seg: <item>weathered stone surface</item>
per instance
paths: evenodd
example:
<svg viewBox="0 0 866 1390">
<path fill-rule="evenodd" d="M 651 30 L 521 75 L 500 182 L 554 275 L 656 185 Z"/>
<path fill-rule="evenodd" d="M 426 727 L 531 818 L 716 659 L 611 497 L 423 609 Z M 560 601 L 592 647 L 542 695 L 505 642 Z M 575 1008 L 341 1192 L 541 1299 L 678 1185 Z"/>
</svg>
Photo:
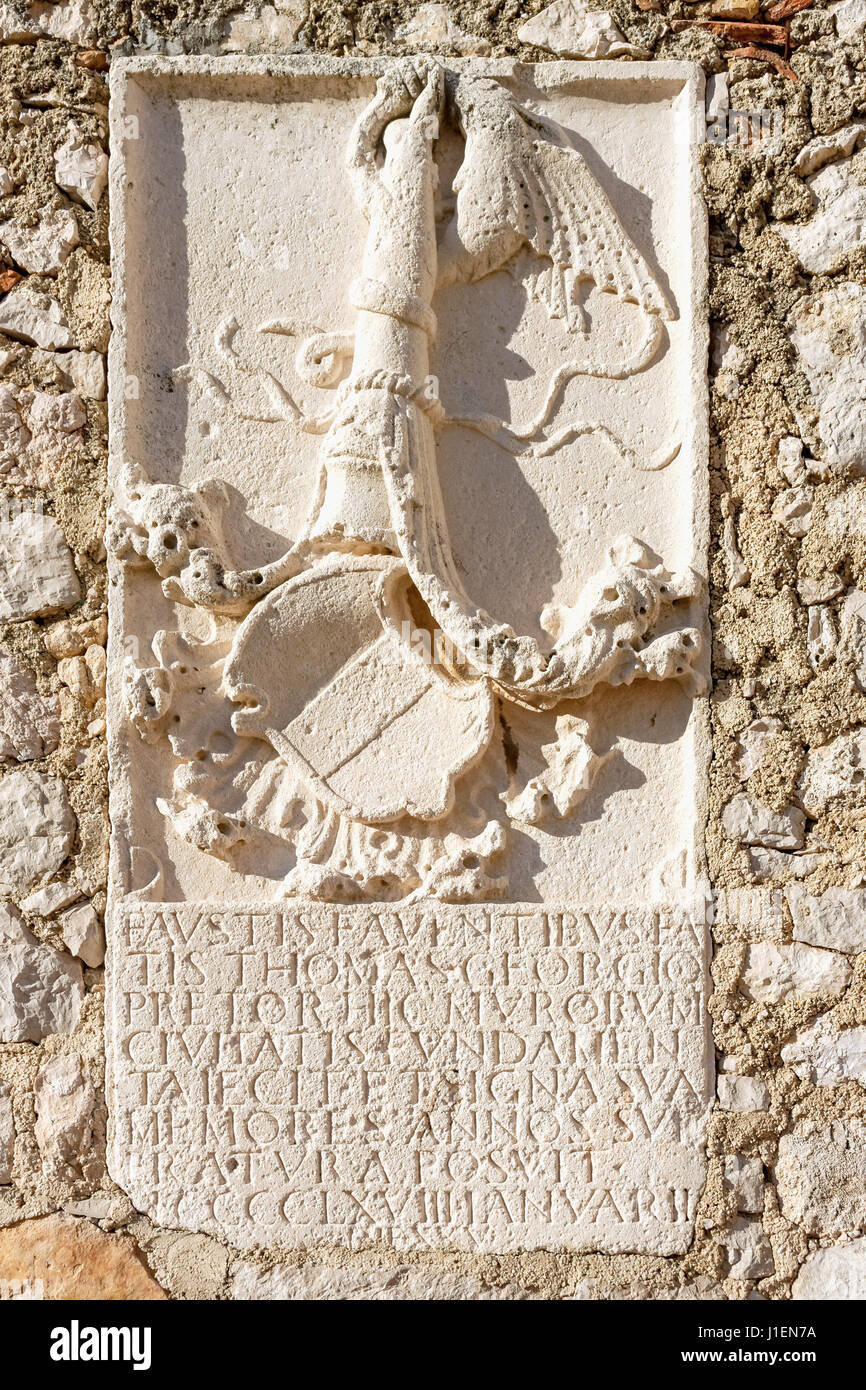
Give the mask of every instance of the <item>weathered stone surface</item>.
<svg viewBox="0 0 866 1390">
<path fill-rule="evenodd" d="M 813 173 L 827 163 L 843 155 L 850 156 L 866 134 L 866 121 L 857 120 L 828 135 L 820 135 L 805 145 L 798 155 L 794 165 L 795 171 L 803 177 Z"/>
<path fill-rule="evenodd" d="M 54 158 L 56 182 L 61 189 L 77 201 L 95 210 L 107 185 L 108 177 L 108 158 L 101 146 L 88 141 L 74 122 L 69 122 L 66 141 L 56 149 Z"/>
<path fill-rule="evenodd" d="M 782 722 L 772 717 L 765 717 L 753 721 L 738 736 L 736 753 L 734 762 L 737 775 L 741 780 L 747 780 L 761 765 L 772 741 L 783 729 Z"/>
<path fill-rule="evenodd" d="M 223 1294 L 229 1263 L 229 1256 L 225 1246 L 208 1237 L 200 1235 L 177 1235 L 172 1233 L 159 1236 L 148 1243 L 147 1252 L 148 1260 L 161 1285 L 174 1298 L 194 1300 L 215 1299 Z"/>
<path fill-rule="evenodd" d="M 102 965 L 105 955 L 105 936 L 102 924 L 98 914 L 90 903 L 83 903 L 63 913 L 59 922 L 61 935 L 65 944 L 72 954 L 81 959 L 88 967 L 95 968 Z"/>
<path fill-rule="evenodd" d="M 0 239 L 5 245 L 14 260 L 26 271 L 41 274 L 56 274 L 72 250 L 78 243 L 78 227 L 74 213 L 68 209 L 59 209 L 44 212 L 35 224 L 30 225 L 13 220 L 0 222 Z"/>
<path fill-rule="evenodd" d="M 55 357 L 56 366 L 64 373 L 69 382 L 84 398 L 99 401 L 106 399 L 106 372 L 104 354 L 94 351 L 81 351 L 75 350 L 67 353 L 58 353 Z"/>
<path fill-rule="evenodd" d="M 725 807 L 722 816 L 722 823 L 728 835 L 741 843 L 785 850 L 793 850 L 801 847 L 804 840 L 805 816 L 797 806 L 788 806 L 784 812 L 775 812 L 745 793 L 738 793 Z"/>
<path fill-rule="evenodd" d="M 520 40 L 568 57 L 593 59 L 626 56 L 635 58 L 647 56 L 646 50 L 627 42 L 607 11 L 590 9 L 579 0 L 556 0 L 517 30 Z"/>
<path fill-rule="evenodd" d="M 490 51 L 489 41 L 482 37 L 463 31 L 455 21 L 445 3 L 425 3 L 420 5 L 411 18 L 398 28 L 395 38 L 409 50 L 419 51 L 442 50 L 463 55 L 487 55 Z"/>
<path fill-rule="evenodd" d="M 0 758 L 14 759 L 19 762 L 38 758 L 58 747 L 60 734 L 59 708 L 56 696 L 43 696 L 38 692 L 34 674 L 6 652 L 0 649 Z"/>
<path fill-rule="evenodd" d="M 13 1111 L 10 1088 L 5 1081 L 0 1080 L 0 1186 L 12 1182 L 12 1173 L 14 1160 L 15 1134 Z"/>
<path fill-rule="evenodd" d="M 62 953 L 40 943 L 24 925 L 15 909 L 6 903 L 0 905 L 0 1042 L 38 1041 L 52 1033 L 69 1034 L 77 1027 L 83 990 L 81 966 Z"/>
<path fill-rule="evenodd" d="M 832 288 L 807 297 L 798 302 L 791 319 L 791 336 L 813 396 L 815 424 L 804 418 L 800 424 L 814 435 L 816 450 L 831 470 L 839 472 L 850 466 L 862 472 L 866 466 L 866 437 L 861 395 L 866 347 L 866 288 L 854 283 L 843 282 Z"/>
<path fill-rule="evenodd" d="M 0 522 L 0 617 L 18 620 L 45 615 L 71 608 L 80 598 L 80 587 L 69 548 L 59 526 L 53 518 L 34 511 L 22 511 Z"/>
<path fill-rule="evenodd" d="M 799 1031 L 792 1040 L 782 1048 L 782 1060 L 792 1066 L 799 1075 L 817 1085 L 833 1085 L 848 1079 L 866 1082 L 866 1027 L 835 1028 L 823 1015 L 815 1024 Z"/>
<path fill-rule="evenodd" d="M 231 1271 L 231 1295 L 234 1300 L 331 1301 L 459 1301 L 530 1300 L 535 1296 L 511 1283 L 500 1286 L 486 1286 L 476 1279 L 455 1273 L 416 1266 L 365 1267 L 325 1266 L 307 1263 L 297 1268 L 279 1267 L 266 1271 L 246 1261 L 236 1261 Z"/>
<path fill-rule="evenodd" d="M 720 1107 L 725 1110 L 743 1113 L 767 1109 L 769 1105 L 769 1095 L 767 1085 L 761 1078 L 741 1075 L 722 1073 L 717 1078 L 717 1093 Z"/>
<path fill-rule="evenodd" d="M 42 1296 L 50 1300 L 140 1301 L 164 1299 L 165 1295 L 137 1255 L 131 1241 L 122 1235 L 105 1233 L 87 1221 L 63 1215 L 54 1215 L 0 1228 L 0 1280 L 40 1282 L 42 1286 Z"/>
<path fill-rule="evenodd" d="M 15 892 L 32 886 L 39 880 L 54 874 L 62 865 L 72 845 L 75 823 L 63 782 L 58 778 L 36 772 L 23 770 L 10 773 L 0 779 L 0 892 Z"/>
<path fill-rule="evenodd" d="M 841 269 L 848 257 L 866 242 L 866 184 L 860 181 L 866 174 L 866 154 L 861 154 L 857 159 L 826 168 L 809 180 L 818 208 L 805 225 L 780 225 L 775 229 L 793 251 L 803 268 L 812 273 L 826 274 Z M 866 122 L 861 122 L 857 139 L 866 131 Z"/>
<path fill-rule="evenodd" d="M 772 1248 L 760 1221 L 755 1217 L 741 1216 L 736 1218 L 726 1235 L 724 1241 L 728 1262 L 728 1276 L 735 1279 L 757 1279 L 772 1275 L 775 1271 Z"/>
<path fill-rule="evenodd" d="M 751 946 L 747 949 L 741 984 L 744 994 L 761 1002 L 777 1002 L 791 994 L 809 994 L 821 992 L 840 993 L 851 980 L 852 968 L 846 957 L 836 952 L 798 944 L 783 945 L 767 942 Z"/>
<path fill-rule="evenodd" d="M 26 913 L 49 917 L 76 900 L 82 895 L 77 885 L 62 881 L 53 881 L 20 900 L 20 908 Z"/>
<path fill-rule="evenodd" d="M 866 1228 L 866 1132 L 859 1121 L 834 1121 L 828 1130 L 805 1121 L 780 1138 L 775 1174 L 782 1214 L 812 1235 L 834 1235 Z"/>
<path fill-rule="evenodd" d="M 109 901 L 112 1175 L 159 1225 L 250 1245 L 513 1251 L 529 1248 L 670 1253 L 687 1248 L 705 1163 L 701 1140 L 709 1106 L 702 836 L 706 757 L 704 536 L 706 512 L 705 345 L 699 327 L 705 245 L 690 137 L 699 94 L 691 71 L 556 65 L 559 76 L 499 59 L 454 68 L 418 58 L 384 65 L 377 79 L 333 60 L 282 64 L 265 124 L 259 104 L 267 63 L 111 63 L 117 173 L 111 229 L 119 255 L 110 387 L 115 505 L 108 542 L 115 582 L 108 685 L 116 857 Z M 165 1146 L 141 1115 L 143 1069 L 173 1098 Z M 89 651 L 62 660 L 59 677 L 86 705 Z M 153 276 L 153 246 L 183 247 L 188 277 Z M 203 1124 L 203 1078 L 223 1096 L 219 1126 Z M 164 198 L 164 170 L 183 161 L 184 199 Z M 318 422 L 295 419 L 314 389 L 327 392 Z M 290 487 L 273 449 L 282 435 L 297 465 Z M 248 345 L 266 354 L 271 379 L 248 371 Z M 290 349 L 285 340 L 301 322 L 327 325 Z M 510 1128 L 499 1182 L 493 1164 L 500 1127 Z M 234 1049 L 240 1087 L 228 1086 L 226 1048 Z M 158 1043 L 154 990 L 171 1036 Z M 238 178 L 213 180 L 214 153 Z M 192 80 L 191 121 L 177 119 Z"/>
<path fill-rule="evenodd" d="M 860 728 L 836 738 L 824 746 L 811 749 L 807 757 L 798 787 L 798 792 L 804 808 L 810 816 L 817 817 L 830 810 L 838 816 L 857 811 L 866 805 L 866 729 Z"/>
<path fill-rule="evenodd" d="M 808 1255 L 792 1285 L 792 1298 L 796 1301 L 837 1301 L 866 1300 L 866 1238 L 858 1238 L 846 1245 L 813 1251 Z"/>
<path fill-rule="evenodd" d="M 738 1212 L 753 1214 L 762 1213 L 764 1204 L 764 1174 L 763 1165 L 760 1160 L 737 1155 L 725 1158 L 724 1173 L 725 1181 L 736 1195 Z"/>
<path fill-rule="evenodd" d="M 90 1146 L 95 1093 L 83 1069 L 80 1056 L 73 1052 L 53 1057 L 41 1067 L 35 1082 L 36 1123 L 34 1133 L 41 1155 L 43 1170 L 50 1177 L 69 1181 L 81 1176 L 81 1163 Z"/>
<path fill-rule="evenodd" d="M 790 887 L 786 894 L 792 917 L 794 938 L 815 946 L 853 953 L 866 952 L 866 889 L 848 890 L 831 888 L 818 895 L 811 894 L 798 887 Z"/>
<path fill-rule="evenodd" d="M 12 289 L 0 302 L 0 331 L 9 337 L 50 350 L 74 347 L 73 339 L 62 308 L 57 300 L 48 295 L 31 290 L 26 282 Z"/>
</svg>

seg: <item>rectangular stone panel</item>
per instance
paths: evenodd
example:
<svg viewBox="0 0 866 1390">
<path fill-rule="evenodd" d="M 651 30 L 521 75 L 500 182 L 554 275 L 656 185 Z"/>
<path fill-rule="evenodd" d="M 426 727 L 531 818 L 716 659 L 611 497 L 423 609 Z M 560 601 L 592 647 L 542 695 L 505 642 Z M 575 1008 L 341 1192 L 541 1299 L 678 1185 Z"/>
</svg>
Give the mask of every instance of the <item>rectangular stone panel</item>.
<svg viewBox="0 0 866 1390">
<path fill-rule="evenodd" d="M 705 235 L 693 144 L 702 78 L 689 64 L 185 59 L 135 59 L 112 66 L 114 325 L 110 362 L 111 469 L 109 695 L 112 843 L 109 919 L 109 1047 L 112 1174 L 161 1224 L 222 1234 L 238 1245 L 673 1252 L 687 1248 L 704 1175 L 702 1134 L 711 1091 L 705 1009 L 706 534 Z"/>
</svg>

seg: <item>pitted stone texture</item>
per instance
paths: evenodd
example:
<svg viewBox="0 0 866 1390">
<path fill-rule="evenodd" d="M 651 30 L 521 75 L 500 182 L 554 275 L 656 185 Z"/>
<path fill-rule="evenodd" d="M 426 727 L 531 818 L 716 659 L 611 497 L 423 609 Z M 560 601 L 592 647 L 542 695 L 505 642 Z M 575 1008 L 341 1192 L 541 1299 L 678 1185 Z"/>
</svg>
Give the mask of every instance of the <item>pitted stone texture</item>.
<svg viewBox="0 0 866 1390">
<path fill-rule="evenodd" d="M 836 952 L 798 944 L 777 945 L 769 942 L 750 946 L 747 950 L 741 981 L 743 992 L 750 998 L 763 1002 L 777 1002 L 792 994 L 839 993 L 846 988 L 852 977 L 852 968 L 846 957 Z"/>
<path fill-rule="evenodd" d="M 49 350 L 71 348 L 75 346 L 71 332 L 60 303 L 49 295 L 30 289 L 26 281 L 5 295 L 0 306 L 0 331 L 9 337 Z"/>
<path fill-rule="evenodd" d="M 49 1300 L 139 1301 L 164 1299 L 166 1295 L 146 1269 L 127 1237 L 103 1232 L 86 1220 L 54 1215 L 0 1228 L 0 1281 L 25 1281 L 42 1286 L 42 1296 Z"/>
<path fill-rule="evenodd" d="M 297 1301 L 527 1301 L 539 1296 L 510 1283 L 500 1286 L 488 1286 L 469 1276 L 417 1266 L 364 1267 L 330 1266 L 307 1263 L 297 1268 L 279 1267 L 266 1271 L 244 1261 L 237 1261 L 231 1271 L 231 1297 L 237 1301 L 264 1300 Z"/>
<path fill-rule="evenodd" d="M 63 913 L 59 921 L 60 930 L 64 943 L 73 955 L 81 959 L 88 967 L 95 968 L 101 966 L 105 956 L 105 937 L 103 927 L 98 914 L 90 903 L 83 903 Z"/>
<path fill-rule="evenodd" d="M 776 1270 L 771 1246 L 760 1221 L 757 1217 L 738 1216 L 726 1234 L 724 1242 L 727 1256 L 729 1277 L 735 1279 L 758 1279 L 772 1275 Z"/>
<path fill-rule="evenodd" d="M 108 158 L 101 146 L 88 141 L 74 122 L 69 122 L 66 141 L 55 151 L 55 178 L 59 187 L 77 201 L 95 210 L 108 182 Z"/>
<path fill-rule="evenodd" d="M 866 804 L 866 729 L 861 728 L 839 736 L 823 746 L 811 749 L 807 757 L 798 787 L 799 796 L 806 811 L 810 816 L 817 817 L 829 811 L 841 817 L 860 811 Z"/>
<path fill-rule="evenodd" d="M 782 1215 L 812 1235 L 837 1235 L 866 1229 L 866 1130 L 860 1120 L 836 1120 L 829 1127 L 803 1122 L 781 1137 L 775 1173 Z"/>
<path fill-rule="evenodd" d="M 0 905 L 0 1042 L 40 1041 L 50 1034 L 70 1034 L 78 1024 L 83 987 L 81 967 L 68 956 L 40 943 L 24 925 L 15 909 L 5 903 Z"/>
<path fill-rule="evenodd" d="M 6 652 L 0 649 L 0 757 L 21 762 L 38 758 L 56 748 L 60 737 L 59 707 L 57 696 L 43 696 L 38 692 L 34 674 Z"/>
<path fill-rule="evenodd" d="M 792 1286 L 792 1298 L 796 1301 L 843 1301 L 866 1300 L 866 1238 L 859 1238 L 846 1245 L 817 1250 L 807 1256 Z"/>
<path fill-rule="evenodd" d="M 761 1160 L 738 1155 L 724 1158 L 724 1175 L 726 1184 L 732 1189 L 736 1197 L 738 1211 L 742 1213 L 754 1214 L 763 1212 L 764 1200 L 764 1170 Z"/>
<path fill-rule="evenodd" d="M 691 140 L 699 85 L 683 66 L 538 65 L 412 57 L 363 67 L 330 59 L 112 62 L 114 310 L 110 397 L 114 510 L 108 538 L 113 578 L 108 694 L 116 855 L 109 902 L 112 1174 L 159 1225 L 249 1245 L 510 1251 L 541 1248 L 672 1253 L 687 1248 L 703 1174 L 708 1094 L 703 846 L 707 668 L 705 343 L 700 325 L 706 237 Z M 58 674 L 80 703 L 101 699 L 88 651 L 63 659 Z M 148 1065 L 172 1115 L 158 1135 L 141 1094 Z M 263 1058 L 296 1075 L 297 1094 L 262 1073 L 256 1116 L 247 1090 Z M 188 276 L 153 276 L 154 246 L 183 247 Z M 201 1010 L 190 1014 L 191 942 L 205 942 Z M 219 1126 L 202 1125 L 203 1076 L 223 1095 Z M 232 1029 L 241 1090 L 225 1094 L 228 1029 Z M 184 199 L 164 198 L 166 169 L 183 164 Z M 508 1128 L 501 1185 L 493 1175 L 500 1127 Z M 294 459 L 291 482 L 275 463 L 278 438 Z M 163 1050 L 153 988 L 172 1017 Z M 239 177 L 213 181 L 214 154 Z M 248 976 L 228 983 L 238 949 Z"/>
<path fill-rule="evenodd" d="M 56 274 L 72 250 L 78 243 L 78 226 L 74 215 L 68 208 L 44 212 L 36 223 L 31 225 L 12 220 L 0 223 L 0 240 L 4 243 L 14 260 L 26 271 L 41 274 Z"/>
<path fill-rule="evenodd" d="M 95 1093 L 83 1069 L 80 1056 L 75 1053 L 66 1053 L 52 1058 L 41 1067 L 35 1082 L 36 1123 L 34 1133 L 41 1156 L 43 1169 L 49 1177 L 73 1182 L 82 1173 L 82 1162 L 90 1147 Z"/>
<path fill-rule="evenodd" d="M 769 1093 L 766 1083 L 762 1078 L 733 1074 L 720 1074 L 717 1078 L 717 1093 L 720 1107 L 724 1110 L 742 1113 L 769 1109 Z"/>
<path fill-rule="evenodd" d="M 19 770 L 0 778 L 0 892 L 17 892 L 29 888 L 58 870 L 64 862 L 72 845 L 75 829 L 75 821 L 63 782 L 59 778 L 32 771 Z"/>
<path fill-rule="evenodd" d="M 789 806 L 782 812 L 776 812 L 744 793 L 739 793 L 726 805 L 722 814 L 722 825 L 731 838 L 748 845 L 758 845 L 779 850 L 795 850 L 803 846 L 805 819 L 802 810 L 795 806 Z"/>
<path fill-rule="evenodd" d="M 834 1085 L 848 1079 L 866 1082 L 866 1027 L 837 1028 L 827 1016 L 821 1016 L 814 1025 L 800 1030 L 782 1049 L 782 1060 L 793 1068 L 797 1074 L 817 1085 Z"/>
<path fill-rule="evenodd" d="M 647 56 L 647 51 L 627 42 L 607 11 L 591 9 L 579 0 L 556 0 L 520 28 L 517 36 L 522 42 L 542 47 L 565 57 L 595 59 L 625 56 L 636 58 Z"/>
<path fill-rule="evenodd" d="M 785 892 L 792 916 L 794 937 L 813 946 L 856 954 L 866 951 L 866 890 L 827 889 L 817 896 L 797 887 L 790 887 Z"/>
<path fill-rule="evenodd" d="M 0 522 L 0 618 L 20 620 L 47 615 L 70 608 L 79 600 L 81 591 L 70 551 L 60 527 L 53 518 L 34 511 L 22 511 Z"/>
<path fill-rule="evenodd" d="M 11 1183 L 14 1158 L 15 1138 L 15 1129 L 10 1088 L 5 1081 L 0 1080 L 0 1185 Z"/>
</svg>

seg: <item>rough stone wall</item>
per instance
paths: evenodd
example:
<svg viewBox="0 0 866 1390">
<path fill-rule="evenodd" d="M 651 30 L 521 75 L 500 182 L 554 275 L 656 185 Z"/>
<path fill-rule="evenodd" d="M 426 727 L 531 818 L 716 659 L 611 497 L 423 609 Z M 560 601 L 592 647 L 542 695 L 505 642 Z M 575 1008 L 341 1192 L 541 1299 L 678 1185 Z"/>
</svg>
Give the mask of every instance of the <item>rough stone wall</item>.
<svg viewBox="0 0 866 1390">
<path fill-rule="evenodd" d="M 25 1293 L 40 1279 L 48 1297 L 141 1298 L 774 1298 L 865 1295 L 866 1277 L 866 937 L 866 489 L 866 427 L 861 423 L 866 359 L 866 154 L 856 149 L 866 130 L 865 0 L 815 3 L 790 16 L 787 59 L 728 55 L 743 41 L 683 20 L 774 20 L 778 5 L 614 0 L 606 8 L 626 40 L 658 58 L 691 58 L 709 74 L 713 136 L 702 155 L 711 226 L 714 753 L 709 841 L 715 900 L 714 1020 L 720 1079 L 709 1135 L 709 1173 L 692 1250 L 680 1259 L 529 1254 L 502 1258 L 435 1255 L 238 1256 L 211 1238 L 155 1228 L 108 1179 L 104 1159 L 102 924 L 107 836 L 104 716 L 106 411 L 103 367 L 109 332 L 108 201 L 103 195 L 108 63 L 114 55 L 146 51 L 487 52 L 543 61 L 551 50 L 519 41 L 517 30 L 544 7 L 536 0 L 470 0 L 430 7 L 403 0 L 287 0 L 239 9 L 228 0 L 127 5 L 104 0 L 4 5 L 0 18 L 0 638 L 0 1298 Z M 765 113 L 762 138 L 739 144 L 731 111 Z M 53 873 L 50 888 L 32 892 L 34 878 Z"/>
</svg>

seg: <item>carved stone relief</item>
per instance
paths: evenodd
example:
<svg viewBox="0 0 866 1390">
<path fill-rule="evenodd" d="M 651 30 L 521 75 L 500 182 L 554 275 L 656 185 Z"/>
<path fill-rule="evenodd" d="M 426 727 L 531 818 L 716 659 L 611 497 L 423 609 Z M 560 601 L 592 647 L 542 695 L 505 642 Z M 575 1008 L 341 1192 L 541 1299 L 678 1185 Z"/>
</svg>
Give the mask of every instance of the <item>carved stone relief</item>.
<svg viewBox="0 0 866 1390">
<path fill-rule="evenodd" d="M 685 1248 L 702 1179 L 700 1136 L 707 1103 L 701 826 L 706 736 L 704 333 L 698 315 L 705 255 L 689 145 L 698 82 L 688 65 L 517 64 L 415 59 L 389 63 L 134 60 L 113 70 L 115 293 L 111 377 L 112 466 L 110 695 L 112 778 L 111 1058 L 115 1176 L 162 1222 L 228 1234 L 235 1243 L 428 1245 L 497 1251 L 535 1246 L 668 1252 Z M 172 270 L 156 285 L 149 270 L 156 249 Z"/>
</svg>

